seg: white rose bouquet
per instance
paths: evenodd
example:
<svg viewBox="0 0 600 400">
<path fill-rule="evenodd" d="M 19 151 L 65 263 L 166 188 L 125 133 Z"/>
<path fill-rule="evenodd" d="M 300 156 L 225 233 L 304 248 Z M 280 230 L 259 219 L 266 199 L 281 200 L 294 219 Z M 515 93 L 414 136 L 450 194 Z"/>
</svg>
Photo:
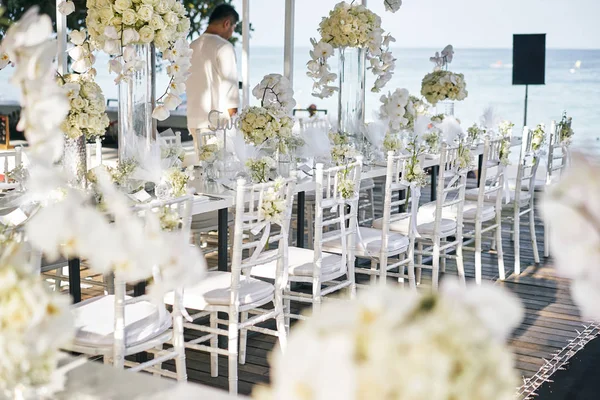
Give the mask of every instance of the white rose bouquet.
<svg viewBox="0 0 600 400">
<path fill-rule="evenodd" d="M 106 110 L 105 99 L 100 86 L 96 84 L 90 76 L 86 74 L 68 74 L 59 78 L 59 84 L 62 84 L 67 93 L 70 103 L 70 109 L 67 117 L 61 127 L 64 133 L 73 140 L 84 134 L 87 140 L 91 140 L 97 137 L 104 136 L 106 129 L 110 123 Z"/>
<path fill-rule="evenodd" d="M 288 79 L 279 74 L 268 74 L 253 90 L 253 95 L 261 102 L 261 106 L 249 106 L 243 109 L 239 117 L 240 125 L 245 141 L 259 147 L 268 147 L 276 149 L 281 153 L 286 153 L 291 145 L 297 141 L 291 132 L 295 121 L 289 114 L 296 103 L 293 97 L 294 92 Z"/>
<path fill-rule="evenodd" d="M 319 26 L 320 40 L 310 39 L 314 49 L 310 52 L 311 60 L 307 63 L 308 71 L 307 75 L 314 80 L 313 95 L 322 98 L 330 97 L 338 88 L 330 84 L 337 78 L 336 74 L 330 72 L 327 60 L 333 53 L 333 49 L 338 48 L 343 49 L 348 47 L 366 49 L 371 71 L 377 76 L 372 92 L 379 92 L 391 78 L 395 65 L 395 60 L 389 50 L 389 45 L 396 40 L 389 34 L 384 37 L 380 17 L 362 5 L 339 2 L 330 12 L 328 17 L 323 18 Z"/>
<path fill-rule="evenodd" d="M 259 400 L 274 399 L 298 400 L 311 398 L 364 400 L 371 399 L 423 400 L 427 399 L 498 400 L 513 399 L 518 380 L 512 354 L 503 341 L 522 318 L 522 311 L 517 299 L 506 290 L 493 286 L 473 287 L 466 290 L 448 281 L 440 293 L 429 294 L 386 288 L 366 291 L 356 300 L 325 304 L 321 311 L 292 329 L 285 354 L 277 351 L 272 354 L 271 387 L 256 387 L 252 397 Z M 502 310 L 502 319 L 494 314 L 495 310 Z"/>
<path fill-rule="evenodd" d="M 267 189 L 267 190 L 264 194 L 260 209 L 261 217 L 267 221 L 281 225 L 283 223 L 283 219 L 286 208 L 285 207 L 284 194 L 282 193 L 283 183 L 284 182 L 282 178 L 278 178 L 275 182 L 274 186 Z"/>
<path fill-rule="evenodd" d="M 455 73 L 447 70 L 447 66 L 452 61 L 454 52 L 452 46 L 448 45 L 442 52 L 441 55 L 437 52 L 430 60 L 435 63 L 434 71 L 426 75 L 422 81 L 421 93 L 429 103 L 435 106 L 437 102 L 447 100 L 460 101 L 465 99 L 468 94 L 463 74 Z"/>
<path fill-rule="evenodd" d="M 70 341 L 74 332 L 72 317 L 69 310 L 70 298 L 50 290 L 47 284 L 33 267 L 29 266 L 21 249 L 14 243 L 9 243 L 4 249 L 4 253 L 0 259 L 0 329 L 0 351 L 3 356 L 3 361 L 0 365 L 0 393 L 11 390 L 18 386 L 33 388 L 46 386 L 59 379 L 55 374 L 60 355 L 59 348 Z"/>
</svg>

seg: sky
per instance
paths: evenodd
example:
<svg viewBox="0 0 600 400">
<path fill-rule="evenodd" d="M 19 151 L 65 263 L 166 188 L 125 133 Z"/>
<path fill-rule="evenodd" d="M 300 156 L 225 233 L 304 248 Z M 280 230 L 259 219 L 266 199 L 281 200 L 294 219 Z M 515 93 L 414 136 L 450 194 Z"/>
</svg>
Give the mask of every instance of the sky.
<svg viewBox="0 0 600 400">
<path fill-rule="evenodd" d="M 395 46 L 409 48 L 440 48 L 450 43 L 459 48 L 512 48 L 512 35 L 516 33 L 547 33 L 547 48 L 600 49 L 600 0 L 404 0 L 401 9 L 395 14 L 384 11 L 383 0 L 368 0 L 368 7 L 382 17 L 382 29 L 390 31 L 397 40 Z M 251 46 L 264 46 L 283 47 L 285 0 L 250 0 L 250 20 L 254 29 L 251 38 Z M 319 22 L 339 0 L 296 0 L 295 15 L 295 47 L 310 47 L 309 39 L 316 36 Z M 241 14 L 242 0 L 234 0 L 233 4 Z"/>
</svg>

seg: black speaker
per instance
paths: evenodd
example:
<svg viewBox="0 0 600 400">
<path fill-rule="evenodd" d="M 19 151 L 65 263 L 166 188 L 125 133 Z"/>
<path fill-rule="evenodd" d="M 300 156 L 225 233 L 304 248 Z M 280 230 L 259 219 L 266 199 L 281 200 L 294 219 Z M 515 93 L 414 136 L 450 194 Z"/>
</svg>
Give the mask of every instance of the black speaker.
<svg viewBox="0 0 600 400">
<path fill-rule="evenodd" d="M 513 85 L 545 85 L 545 70 L 546 34 L 515 34 L 513 37 Z"/>
</svg>

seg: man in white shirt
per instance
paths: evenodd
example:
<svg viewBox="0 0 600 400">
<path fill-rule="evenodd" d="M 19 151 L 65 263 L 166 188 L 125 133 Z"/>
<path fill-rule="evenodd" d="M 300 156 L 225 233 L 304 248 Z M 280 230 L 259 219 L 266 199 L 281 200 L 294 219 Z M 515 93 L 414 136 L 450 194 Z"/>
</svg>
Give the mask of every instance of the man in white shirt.
<svg viewBox="0 0 600 400">
<path fill-rule="evenodd" d="M 224 127 L 231 116 L 236 113 L 239 105 L 239 92 L 237 66 L 234 48 L 229 41 L 239 20 L 239 15 L 231 5 L 221 4 L 214 9 L 209 19 L 209 24 L 205 32 L 190 44 L 193 51 L 191 63 L 191 74 L 187 81 L 187 120 L 188 128 L 194 139 L 197 152 L 202 141 L 197 136 L 205 132 L 217 130 L 218 127 Z"/>
</svg>

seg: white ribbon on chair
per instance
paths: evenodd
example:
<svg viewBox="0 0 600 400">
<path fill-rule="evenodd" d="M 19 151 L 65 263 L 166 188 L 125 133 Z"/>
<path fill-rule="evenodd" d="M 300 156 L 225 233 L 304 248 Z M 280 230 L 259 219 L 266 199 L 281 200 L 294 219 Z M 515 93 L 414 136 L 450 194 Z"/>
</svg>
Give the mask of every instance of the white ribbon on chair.
<svg viewBox="0 0 600 400">
<path fill-rule="evenodd" d="M 412 232 L 416 238 L 421 238 L 420 234 L 418 233 L 417 224 L 418 223 L 417 218 L 418 213 L 414 211 L 418 209 L 421 192 L 421 188 L 413 183 L 409 183 L 411 192 L 412 190 L 411 201 L 411 221 L 410 221 Z"/>
</svg>

